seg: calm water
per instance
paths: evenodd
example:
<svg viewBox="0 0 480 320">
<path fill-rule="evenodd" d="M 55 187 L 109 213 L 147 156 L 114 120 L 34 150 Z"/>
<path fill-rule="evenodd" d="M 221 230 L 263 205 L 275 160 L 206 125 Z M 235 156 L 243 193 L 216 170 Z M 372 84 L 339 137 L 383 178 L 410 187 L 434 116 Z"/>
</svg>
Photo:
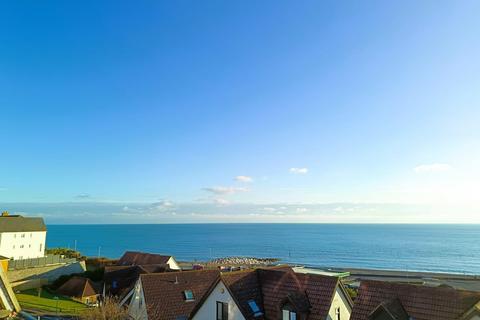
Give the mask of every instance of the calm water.
<svg viewBox="0 0 480 320">
<path fill-rule="evenodd" d="M 175 225 L 48 225 L 47 243 L 49 247 L 73 247 L 77 239 L 77 249 L 86 255 L 96 256 L 100 247 L 100 255 L 114 258 L 119 256 L 126 250 L 135 250 L 175 255 L 178 260 L 197 260 L 204 261 L 215 257 L 236 256 L 275 257 L 284 261 L 317 266 L 352 267 L 470 273 L 480 274 L 480 225 L 356 225 L 334 224 L 179 224 Z"/>
</svg>

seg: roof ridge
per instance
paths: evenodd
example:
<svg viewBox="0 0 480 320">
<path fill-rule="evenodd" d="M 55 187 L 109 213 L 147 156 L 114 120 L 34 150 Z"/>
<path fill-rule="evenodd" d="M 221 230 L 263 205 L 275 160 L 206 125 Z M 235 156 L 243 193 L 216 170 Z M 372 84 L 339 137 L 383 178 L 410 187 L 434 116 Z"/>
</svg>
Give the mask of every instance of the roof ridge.
<svg viewBox="0 0 480 320">
<path fill-rule="evenodd" d="M 140 274 L 141 277 L 154 276 L 162 276 L 184 274 L 202 273 L 211 272 L 216 272 L 220 273 L 220 271 L 218 270 L 213 269 L 209 269 L 205 270 L 195 270 L 183 271 L 183 270 L 167 272 L 155 273 Z"/>
</svg>

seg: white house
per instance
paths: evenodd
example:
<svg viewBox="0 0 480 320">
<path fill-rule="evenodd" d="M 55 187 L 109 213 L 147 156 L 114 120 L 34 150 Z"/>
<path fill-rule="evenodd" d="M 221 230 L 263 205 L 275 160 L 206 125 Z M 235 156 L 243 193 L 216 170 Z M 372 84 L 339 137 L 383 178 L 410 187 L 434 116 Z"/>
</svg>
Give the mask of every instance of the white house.
<svg viewBox="0 0 480 320">
<path fill-rule="evenodd" d="M 222 274 L 221 283 L 211 293 L 193 317 L 196 320 L 205 320 L 210 318 L 202 309 L 207 309 L 215 301 L 220 309 L 226 309 L 228 313 L 222 316 L 217 308 L 217 320 L 243 319 L 247 320 L 262 319 L 303 320 L 349 320 L 353 304 L 338 277 L 313 274 L 301 274 L 293 272 L 289 267 L 276 268 L 249 270 Z M 226 291 L 221 284 L 225 285 Z"/>
<path fill-rule="evenodd" d="M 165 320 L 169 319 L 180 320 L 192 319 L 197 320 L 279 320 L 349 320 L 352 309 L 352 302 L 338 278 L 311 274 L 295 274 L 290 267 L 282 268 L 254 269 L 222 274 L 215 270 L 196 271 L 141 275 L 133 291 L 129 306 L 129 312 L 132 318 L 142 320 Z"/>
<path fill-rule="evenodd" d="M 10 215 L 4 211 L 0 217 L 0 255 L 12 259 L 19 260 L 23 259 L 44 257 L 47 228 L 42 218 L 32 217 L 25 217 L 18 215 Z"/>
</svg>

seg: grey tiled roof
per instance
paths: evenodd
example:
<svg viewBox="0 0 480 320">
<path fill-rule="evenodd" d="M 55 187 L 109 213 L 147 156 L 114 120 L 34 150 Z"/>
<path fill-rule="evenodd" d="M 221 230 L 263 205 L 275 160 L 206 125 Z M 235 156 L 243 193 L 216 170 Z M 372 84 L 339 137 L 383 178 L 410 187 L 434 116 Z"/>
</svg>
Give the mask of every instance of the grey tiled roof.
<svg viewBox="0 0 480 320">
<path fill-rule="evenodd" d="M 25 217 L 16 215 L 14 216 L 0 216 L 0 232 L 26 232 L 47 231 L 46 226 L 42 218 L 38 217 Z"/>
</svg>

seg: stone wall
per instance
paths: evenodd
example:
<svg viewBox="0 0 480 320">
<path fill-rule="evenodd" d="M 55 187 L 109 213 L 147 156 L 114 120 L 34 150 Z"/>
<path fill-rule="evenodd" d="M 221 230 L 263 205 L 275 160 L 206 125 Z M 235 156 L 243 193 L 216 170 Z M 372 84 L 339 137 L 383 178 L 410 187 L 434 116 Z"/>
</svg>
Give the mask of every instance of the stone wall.
<svg viewBox="0 0 480 320">
<path fill-rule="evenodd" d="M 63 275 L 68 275 L 76 273 L 82 273 L 86 271 L 86 266 L 84 261 L 74 262 L 76 263 L 65 264 L 51 265 L 42 267 L 26 268 L 28 269 L 8 271 L 7 275 L 11 283 L 20 281 L 24 280 L 41 279 L 45 279 L 49 282 L 52 282 L 58 278 Z"/>
</svg>

